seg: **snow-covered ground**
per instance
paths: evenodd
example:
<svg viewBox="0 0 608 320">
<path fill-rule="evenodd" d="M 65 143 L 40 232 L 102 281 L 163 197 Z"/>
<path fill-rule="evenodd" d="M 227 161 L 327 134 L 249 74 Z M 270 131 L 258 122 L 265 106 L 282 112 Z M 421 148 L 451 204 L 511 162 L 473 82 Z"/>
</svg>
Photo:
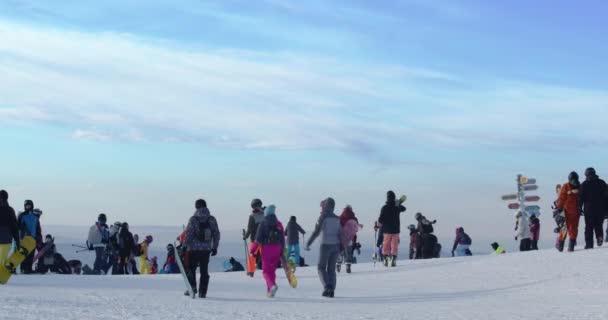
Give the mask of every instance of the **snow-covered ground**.
<svg viewBox="0 0 608 320">
<path fill-rule="evenodd" d="M 321 288 L 314 268 L 298 268 L 299 288 L 291 289 L 279 269 L 279 289 L 276 299 L 265 298 L 265 286 L 260 273 L 253 280 L 242 273 L 213 273 L 207 300 L 193 299 L 183 297 L 184 285 L 180 275 L 136 276 L 70 276 L 50 275 L 14 276 L 9 284 L 0 288 L 0 318 L 7 319 L 215 319 L 448 319 L 608 319 L 606 303 L 608 296 L 608 250 L 600 248 L 594 250 L 559 253 L 554 250 L 500 255 L 487 255 L 464 258 L 450 258 L 420 261 L 400 261 L 399 267 L 388 269 L 370 264 L 355 265 L 353 274 L 339 274 L 336 299 L 321 298 Z"/>
</svg>

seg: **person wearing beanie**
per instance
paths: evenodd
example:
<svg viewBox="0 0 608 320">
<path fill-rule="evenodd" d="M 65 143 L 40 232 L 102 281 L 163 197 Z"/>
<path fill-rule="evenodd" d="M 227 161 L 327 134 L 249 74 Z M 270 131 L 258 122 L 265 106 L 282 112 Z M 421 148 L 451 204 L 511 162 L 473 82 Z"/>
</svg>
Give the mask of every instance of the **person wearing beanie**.
<svg viewBox="0 0 608 320">
<path fill-rule="evenodd" d="M 95 251 L 95 258 L 93 270 L 95 274 L 101 275 L 106 273 L 109 267 L 108 261 L 108 257 L 106 253 L 106 247 L 109 243 L 110 234 L 108 225 L 107 224 L 107 218 L 105 214 L 101 213 L 94 225 L 90 226 L 87 242 L 90 251 Z"/>
<path fill-rule="evenodd" d="M 0 265 L 4 265 L 8 257 L 13 241 L 16 243 L 16 247 L 19 247 L 19 229 L 15 212 L 8 202 L 9 194 L 4 190 L 0 190 Z"/>
<path fill-rule="evenodd" d="M 287 237 L 287 257 L 296 265 L 300 265 L 300 241 L 299 234 L 301 233 L 302 235 L 306 234 L 305 230 L 297 223 L 295 216 L 291 216 L 286 228 L 285 234 Z"/>
<path fill-rule="evenodd" d="M 250 251 L 251 256 L 257 251 L 258 247 L 262 247 L 261 253 L 263 277 L 266 283 L 266 291 L 267 297 L 272 298 L 275 296 L 278 289 L 276 282 L 276 270 L 285 246 L 284 228 L 282 224 L 278 219 L 276 215 L 276 208 L 273 204 L 264 209 L 264 219 L 256 232 L 256 238 Z"/>
<path fill-rule="evenodd" d="M 585 249 L 592 249 L 594 246 L 594 232 L 598 247 L 603 244 L 603 224 L 606 208 L 607 186 L 605 182 L 598 177 L 594 168 L 587 168 L 585 172 L 585 180 L 581 185 L 579 196 L 585 221 Z"/>
<path fill-rule="evenodd" d="M 566 235 L 569 239 L 568 248 L 569 252 L 573 252 L 577 242 L 578 231 L 581 212 L 580 210 L 579 199 L 581 185 L 579 181 L 579 175 L 573 171 L 568 176 L 568 182 L 559 187 L 558 197 L 555 206 L 559 215 L 563 210 L 564 212 L 566 229 L 567 233 L 559 233 L 556 246 L 559 251 L 563 251 Z"/>
<path fill-rule="evenodd" d="M 20 241 L 29 236 L 34 238 L 36 242 L 36 249 L 41 250 L 43 243 L 43 238 L 41 229 L 40 218 L 42 211 L 39 209 L 35 209 L 34 204 L 32 200 L 25 200 L 24 205 L 24 211 L 18 215 L 17 220 L 19 227 L 20 237 L 19 235 Z M 33 259 L 36 250 L 32 250 L 22 263 L 20 265 L 21 274 L 30 274 L 34 272 L 33 267 Z"/>
<path fill-rule="evenodd" d="M 188 266 L 186 266 L 188 279 L 194 293 L 198 293 L 198 298 L 206 298 L 207 294 L 210 277 L 208 271 L 208 267 L 211 256 L 216 256 L 218 251 L 220 239 L 220 232 L 216 218 L 212 216 L 204 200 L 200 199 L 195 202 L 195 213 L 189 220 L 183 245 L 188 256 Z M 199 286 L 197 289 L 196 276 L 196 271 L 200 266 L 200 277 Z M 188 291 L 185 295 L 189 295 Z"/>
<path fill-rule="evenodd" d="M 336 274 L 336 265 L 340 250 L 341 240 L 340 236 L 341 232 L 340 219 L 334 212 L 335 206 L 335 200 L 331 197 L 321 201 L 321 213 L 314 230 L 306 245 L 306 250 L 308 251 L 313 242 L 321 235 L 318 265 L 317 267 L 320 280 L 324 288 L 322 295 L 324 297 L 333 298 L 337 283 Z"/>
<path fill-rule="evenodd" d="M 121 226 L 117 236 L 118 240 L 118 254 L 119 258 L 118 263 L 118 274 L 130 274 L 128 268 L 131 257 L 136 249 L 136 243 L 133 234 L 129 230 L 129 224 L 125 221 Z"/>
<path fill-rule="evenodd" d="M 359 223 L 351 206 L 347 205 L 340 216 L 341 234 L 341 253 L 339 258 L 340 264 L 338 264 L 338 270 L 339 272 L 341 263 L 346 264 L 346 273 L 351 273 L 351 266 L 354 262 L 354 253 L 357 241 L 357 233 L 363 226 Z"/>
<path fill-rule="evenodd" d="M 400 201 L 397 201 L 395 193 L 392 191 L 387 191 L 387 199 L 385 204 L 382 208 L 378 221 L 382 226 L 383 232 L 384 233 L 382 254 L 384 257 L 384 265 L 387 266 L 390 264 L 392 267 L 396 266 L 396 262 L 398 253 L 400 238 L 400 213 L 407 211 Z"/>
<path fill-rule="evenodd" d="M 250 251 L 253 246 L 256 238 L 256 234 L 257 230 L 264 219 L 264 211 L 263 204 L 262 200 L 256 198 L 251 201 L 251 207 L 252 211 L 248 218 L 247 230 L 243 230 L 243 240 L 247 241 L 248 237 L 250 241 L 249 248 Z M 262 246 L 258 246 L 258 251 L 254 252 L 254 254 L 249 256 L 246 262 L 247 268 L 247 276 L 253 277 L 256 269 L 256 265 L 260 269 L 262 262 L 260 253 L 261 255 Z"/>
</svg>

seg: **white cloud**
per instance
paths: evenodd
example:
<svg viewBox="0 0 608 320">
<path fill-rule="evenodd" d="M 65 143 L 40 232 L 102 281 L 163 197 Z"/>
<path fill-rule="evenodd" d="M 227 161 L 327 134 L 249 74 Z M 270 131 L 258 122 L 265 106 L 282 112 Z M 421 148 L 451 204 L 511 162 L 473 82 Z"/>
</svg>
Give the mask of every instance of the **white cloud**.
<svg viewBox="0 0 608 320">
<path fill-rule="evenodd" d="M 71 136 L 75 139 L 90 140 L 104 142 L 110 141 L 112 138 L 110 135 L 96 131 L 92 130 L 88 130 L 78 129 L 73 132 Z"/>
</svg>

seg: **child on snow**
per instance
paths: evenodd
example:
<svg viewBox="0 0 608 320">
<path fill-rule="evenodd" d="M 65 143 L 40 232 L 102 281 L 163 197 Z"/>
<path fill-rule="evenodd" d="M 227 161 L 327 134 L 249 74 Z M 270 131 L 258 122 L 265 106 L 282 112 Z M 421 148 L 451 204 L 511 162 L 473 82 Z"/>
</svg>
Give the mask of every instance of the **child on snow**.
<svg viewBox="0 0 608 320">
<path fill-rule="evenodd" d="M 354 261 L 353 262 L 353 257 L 356 241 L 356 235 L 360 228 L 364 227 L 359 224 L 354 212 L 351 206 L 347 205 L 344 209 L 340 217 L 341 233 L 340 231 L 341 245 L 341 252 L 342 260 L 346 265 L 346 272 L 349 273 L 351 272 L 351 265 Z"/>
<path fill-rule="evenodd" d="M 250 250 L 251 255 L 255 254 L 260 246 L 262 247 L 261 255 L 262 257 L 262 265 L 263 275 L 267 285 L 267 297 L 272 298 L 275 296 L 278 289 L 276 282 L 276 270 L 285 246 L 284 231 L 283 225 L 277 218 L 275 214 L 276 206 L 270 205 L 264 210 L 264 220 L 260 224 L 256 233 L 256 239 Z"/>
<path fill-rule="evenodd" d="M 139 258 L 140 266 L 140 274 L 150 274 L 151 272 L 151 267 L 150 262 L 148 256 L 148 248 L 151 243 L 152 243 L 153 239 L 151 235 L 147 235 L 144 240 L 140 245 L 141 250 Z"/>
<path fill-rule="evenodd" d="M 306 233 L 302 227 L 296 222 L 296 216 L 291 216 L 286 228 L 285 233 L 287 237 L 287 256 L 295 265 L 299 265 L 300 261 L 300 257 L 299 234 L 302 233 L 303 235 Z"/>
<path fill-rule="evenodd" d="M 538 250 L 538 243 L 540 232 L 540 222 L 538 218 L 534 215 L 532 215 L 530 219 L 530 226 L 531 240 L 530 249 L 533 250 Z"/>
</svg>

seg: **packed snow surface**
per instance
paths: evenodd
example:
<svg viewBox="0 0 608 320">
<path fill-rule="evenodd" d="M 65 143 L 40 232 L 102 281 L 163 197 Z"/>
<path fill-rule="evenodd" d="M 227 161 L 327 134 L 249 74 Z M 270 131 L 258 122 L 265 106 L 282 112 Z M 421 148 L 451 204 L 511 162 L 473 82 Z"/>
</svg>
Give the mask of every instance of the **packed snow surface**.
<svg viewBox="0 0 608 320">
<path fill-rule="evenodd" d="M 397 267 L 388 269 L 371 263 L 354 265 L 352 274 L 339 274 L 335 299 L 321 298 L 322 289 L 314 267 L 297 269 L 299 286 L 296 290 L 289 287 L 282 270 L 277 270 L 280 288 L 275 299 L 265 298 L 265 284 L 259 271 L 253 279 L 246 277 L 244 273 L 212 273 L 208 298 L 193 300 L 183 295 L 185 287 L 181 275 L 108 276 L 16 275 L 7 285 L 0 287 L 0 318 L 5 319 L 228 319 L 428 319 L 608 319 L 608 250 L 600 248 L 592 250 L 579 250 L 573 253 L 559 253 L 554 250 L 543 250 L 534 252 L 414 261 L 400 261 Z"/>
</svg>

